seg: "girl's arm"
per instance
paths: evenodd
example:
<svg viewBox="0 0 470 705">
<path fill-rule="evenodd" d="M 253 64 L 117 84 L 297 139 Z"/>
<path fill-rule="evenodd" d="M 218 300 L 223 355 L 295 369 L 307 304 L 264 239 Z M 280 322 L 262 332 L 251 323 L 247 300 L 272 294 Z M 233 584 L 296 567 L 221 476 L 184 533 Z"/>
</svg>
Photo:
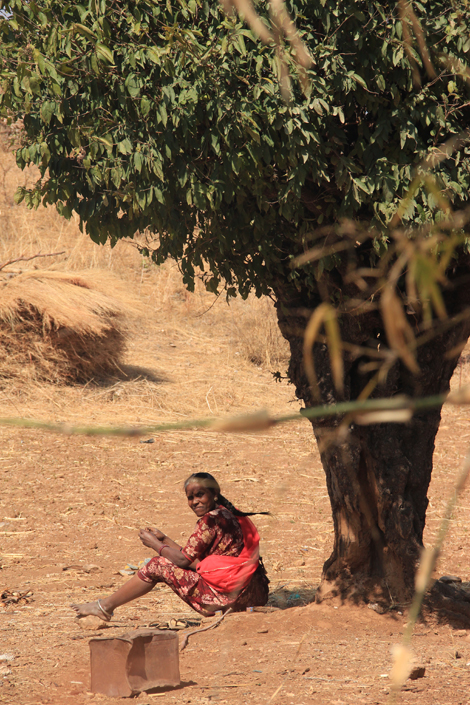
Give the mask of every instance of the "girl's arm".
<svg viewBox="0 0 470 705">
<path fill-rule="evenodd" d="M 143 544 L 148 547 L 153 549 L 163 557 L 169 560 L 178 567 L 185 569 L 194 569 L 199 561 L 192 562 L 182 554 L 181 548 L 173 541 L 167 537 L 161 532 L 157 532 L 166 540 L 163 541 L 157 537 L 157 533 L 147 529 L 140 531 L 139 537 Z"/>
<path fill-rule="evenodd" d="M 169 537 L 159 530 L 155 528 L 146 528 L 145 532 L 146 531 L 154 535 L 157 540 L 167 545 L 179 550 L 182 547 L 174 541 Z"/>
</svg>

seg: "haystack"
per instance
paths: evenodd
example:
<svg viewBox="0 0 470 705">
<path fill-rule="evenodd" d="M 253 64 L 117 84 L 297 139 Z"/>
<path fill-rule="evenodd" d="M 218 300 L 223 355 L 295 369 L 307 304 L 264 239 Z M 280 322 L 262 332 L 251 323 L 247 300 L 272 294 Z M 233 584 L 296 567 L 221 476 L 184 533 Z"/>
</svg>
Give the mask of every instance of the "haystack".
<svg viewBox="0 0 470 705">
<path fill-rule="evenodd" d="M 40 380 L 58 383 L 74 383 L 108 375 L 118 371 L 125 348 L 127 334 L 126 315 L 133 310 L 123 284 L 108 272 L 93 270 L 82 272 L 64 272 L 35 270 L 23 273 L 5 282 L 0 282 L 0 378 L 22 378 L 26 380 Z"/>
</svg>

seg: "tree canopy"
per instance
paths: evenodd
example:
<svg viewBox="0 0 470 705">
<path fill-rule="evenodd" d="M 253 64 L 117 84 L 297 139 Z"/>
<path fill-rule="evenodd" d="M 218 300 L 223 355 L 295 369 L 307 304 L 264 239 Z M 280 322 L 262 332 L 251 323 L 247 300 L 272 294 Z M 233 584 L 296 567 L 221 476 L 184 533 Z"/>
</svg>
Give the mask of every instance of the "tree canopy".
<svg viewBox="0 0 470 705">
<path fill-rule="evenodd" d="M 195 266 L 211 269 L 206 282 L 213 290 L 226 281 L 230 293 L 269 292 L 272 279 L 298 276 L 289 269 L 290 259 L 305 250 L 307 234 L 317 227 L 351 216 L 377 225 L 382 233 L 412 180 L 417 164 L 443 141 L 470 124 L 469 88 L 464 65 L 456 69 L 456 59 L 465 62 L 470 48 L 468 31 L 470 10 L 463 1 L 444 6 L 438 0 L 416 3 L 437 76 L 428 77 L 417 49 L 404 43 L 404 28 L 395 3 L 294 0 L 290 7 L 313 60 L 306 97 L 296 86 L 291 104 L 284 104 L 278 86 L 279 56 L 272 46 L 263 46 L 239 20 L 227 17 L 216 1 L 91 0 L 81 3 L 53 0 L 32 1 L 1 2 L 12 9 L 13 18 L 0 20 L 3 112 L 24 119 L 25 141 L 17 156 L 19 165 L 37 164 L 43 177 L 33 190 L 20 192 L 28 205 L 54 204 L 66 218 L 76 211 L 89 234 L 96 242 L 112 241 L 148 229 L 159 234 L 157 262 L 171 256 L 181 260 L 186 283 L 191 286 Z M 470 185 L 469 150 L 463 148 L 435 169 L 439 186 L 457 208 L 466 200 Z M 408 202 L 404 217 L 421 224 L 434 216 L 436 195 L 421 187 Z M 316 288 L 313 268 L 302 274 L 305 284 Z M 380 254 L 382 236 L 376 237 L 373 245 Z M 320 267 L 333 265 L 325 258 Z"/>
</svg>

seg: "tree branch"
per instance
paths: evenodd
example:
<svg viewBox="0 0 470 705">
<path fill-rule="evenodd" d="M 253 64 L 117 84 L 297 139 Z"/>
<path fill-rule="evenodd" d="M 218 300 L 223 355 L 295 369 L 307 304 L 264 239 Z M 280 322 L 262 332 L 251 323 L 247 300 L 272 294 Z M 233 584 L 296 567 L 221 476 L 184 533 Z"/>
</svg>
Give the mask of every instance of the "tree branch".
<svg viewBox="0 0 470 705">
<path fill-rule="evenodd" d="M 55 253 L 49 253 L 43 254 L 39 253 L 28 257 L 24 256 L 17 258 L 9 260 L 0 265 L 0 271 L 4 269 L 8 265 L 22 261 L 29 261 L 36 258 L 45 257 L 59 256 L 60 255 L 65 254 L 66 251 L 63 251 Z"/>
</svg>

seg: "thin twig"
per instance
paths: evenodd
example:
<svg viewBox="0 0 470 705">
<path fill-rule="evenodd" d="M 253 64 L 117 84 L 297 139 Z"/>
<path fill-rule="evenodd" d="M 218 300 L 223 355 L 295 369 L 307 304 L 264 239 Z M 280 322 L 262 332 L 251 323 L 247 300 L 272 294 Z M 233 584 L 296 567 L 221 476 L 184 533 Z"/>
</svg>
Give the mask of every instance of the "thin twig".
<svg viewBox="0 0 470 705">
<path fill-rule="evenodd" d="M 39 253 L 28 257 L 24 256 L 17 258 L 9 260 L 0 265 L 0 271 L 9 265 L 17 262 L 24 261 L 29 261 L 36 258 L 45 257 L 49 257 L 58 256 L 66 253 L 66 251 L 60 251 L 62 252 L 51 253 L 47 253 L 43 254 Z"/>
<path fill-rule="evenodd" d="M 273 701 L 285 685 L 286 681 L 290 674 L 288 672 L 279 686 L 273 694 L 268 701 L 268 705 Z M 302 646 L 307 636 L 310 632 L 306 632 L 302 638 L 299 644 L 293 659 L 293 662 L 295 662 L 299 655 Z"/>
<path fill-rule="evenodd" d="M 205 627 L 189 632 L 185 634 L 183 639 L 180 651 L 182 652 L 186 647 L 190 636 L 212 629 L 219 625 L 226 616 L 233 611 L 230 607 L 226 612 L 213 623 Z"/>
</svg>

